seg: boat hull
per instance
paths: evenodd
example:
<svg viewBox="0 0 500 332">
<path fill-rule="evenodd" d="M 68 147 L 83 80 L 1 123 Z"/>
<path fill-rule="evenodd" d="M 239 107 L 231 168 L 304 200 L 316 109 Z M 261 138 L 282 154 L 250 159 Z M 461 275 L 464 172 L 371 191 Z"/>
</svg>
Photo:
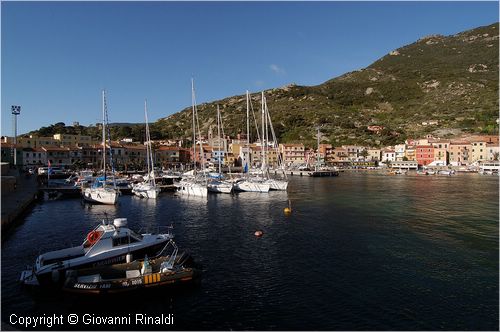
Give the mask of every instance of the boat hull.
<svg viewBox="0 0 500 332">
<path fill-rule="evenodd" d="M 234 185 L 234 189 L 238 191 L 249 192 L 260 192 L 264 193 L 269 192 L 270 188 L 270 184 L 269 183 L 261 182 L 256 182 L 248 181 L 244 180 L 244 181 L 239 182 Z"/>
<path fill-rule="evenodd" d="M 337 171 L 313 171 L 308 173 L 308 175 L 312 177 L 327 177 L 338 176 L 339 174 L 339 172 Z"/>
<path fill-rule="evenodd" d="M 206 186 L 196 183 L 182 182 L 177 185 L 177 192 L 180 194 L 189 196 L 206 197 L 207 197 L 208 193 L 208 189 Z"/>
<path fill-rule="evenodd" d="M 86 188 L 83 193 L 83 196 L 86 201 L 93 203 L 111 205 L 115 205 L 118 199 L 118 194 L 115 190 L 111 189 L 93 188 Z"/>
<path fill-rule="evenodd" d="M 109 255 L 100 259 L 92 260 L 91 261 L 74 264 L 69 268 L 62 268 L 42 273 L 35 274 L 37 280 L 40 286 L 51 287 L 58 287 L 62 286 L 65 280 L 65 274 L 68 269 L 76 270 L 77 269 L 94 268 L 94 267 L 112 264 L 125 263 L 127 254 L 130 253 L 136 259 L 143 259 L 145 256 L 152 257 L 158 254 L 165 246 L 170 239 L 166 238 L 164 241 L 160 241 L 151 246 L 139 248 L 132 250 L 126 250 L 118 252 L 115 254 Z"/>
<path fill-rule="evenodd" d="M 225 193 L 229 194 L 232 193 L 233 189 L 233 185 L 229 183 L 209 183 L 207 186 L 207 188 L 209 192 L 218 193 Z"/>
<path fill-rule="evenodd" d="M 288 186 L 288 181 L 271 179 L 266 182 L 270 184 L 270 190 L 282 191 L 286 191 Z"/>
<path fill-rule="evenodd" d="M 152 288 L 156 289 L 160 287 L 169 287 L 178 286 L 192 282 L 199 276 L 198 270 L 191 268 L 187 268 L 176 271 L 162 273 L 155 273 L 143 275 L 133 278 L 125 278 L 110 280 L 105 280 L 97 282 L 79 282 L 75 280 L 68 280 L 63 287 L 63 290 L 70 293 L 82 295 L 109 295 L 133 292 Z"/>
<path fill-rule="evenodd" d="M 136 195 L 137 196 L 144 198 L 155 199 L 157 198 L 161 190 L 157 187 L 149 186 L 144 186 L 138 185 L 132 189 L 132 193 Z"/>
</svg>

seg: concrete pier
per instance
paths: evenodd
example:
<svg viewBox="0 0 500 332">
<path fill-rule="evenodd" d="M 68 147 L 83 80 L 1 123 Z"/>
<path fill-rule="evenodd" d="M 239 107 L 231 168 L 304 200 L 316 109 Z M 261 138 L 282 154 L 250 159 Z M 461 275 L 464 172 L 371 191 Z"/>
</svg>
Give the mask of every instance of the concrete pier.
<svg viewBox="0 0 500 332">
<path fill-rule="evenodd" d="M 15 169 L 9 169 L 6 173 L 2 172 L 1 212 L 1 220 L 2 240 L 6 232 L 22 215 L 31 209 L 38 195 L 38 187 L 36 179 L 36 176 L 25 173 L 21 173 Z"/>
</svg>

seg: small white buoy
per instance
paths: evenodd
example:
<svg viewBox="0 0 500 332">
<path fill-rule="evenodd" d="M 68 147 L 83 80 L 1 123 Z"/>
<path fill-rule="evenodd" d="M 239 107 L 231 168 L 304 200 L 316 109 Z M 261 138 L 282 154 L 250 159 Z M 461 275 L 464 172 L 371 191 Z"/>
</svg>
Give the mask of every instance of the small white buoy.
<svg viewBox="0 0 500 332">
<path fill-rule="evenodd" d="M 263 231 L 259 230 L 255 231 L 254 235 L 257 237 L 261 237 L 263 235 Z"/>
</svg>

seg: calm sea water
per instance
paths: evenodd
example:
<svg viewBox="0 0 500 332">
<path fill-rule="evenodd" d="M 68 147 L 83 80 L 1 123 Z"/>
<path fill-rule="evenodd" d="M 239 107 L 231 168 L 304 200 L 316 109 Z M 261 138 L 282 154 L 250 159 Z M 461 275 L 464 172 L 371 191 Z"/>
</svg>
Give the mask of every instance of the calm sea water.
<svg viewBox="0 0 500 332">
<path fill-rule="evenodd" d="M 337 178 L 291 178 L 288 193 L 274 192 L 267 194 L 210 195 L 207 200 L 162 194 L 157 202 L 124 195 L 116 207 L 82 205 L 79 199 L 48 201 L 39 204 L 2 245 L 2 322 L 8 322 L 11 314 L 28 316 L 78 313 L 99 316 L 121 316 L 145 313 L 152 316 L 174 314 L 174 325 L 147 326 L 63 325 L 55 329 L 225 330 L 499 330 L 499 269 L 498 238 L 499 196 L 498 177 L 463 175 L 448 177 L 387 176 L 361 173 L 343 173 Z M 130 227 L 136 230 L 173 224 L 178 247 L 189 250 L 204 269 L 201 283 L 183 289 L 101 300 L 84 300 L 61 295 L 28 292 L 17 284 L 20 271 L 28 264 L 32 264 L 38 253 L 80 243 L 89 230 L 101 220 L 105 212 L 111 217 L 128 217 Z M 289 217 L 282 214 L 289 198 L 294 212 Z M 261 239 L 252 234 L 258 229 L 265 231 Z"/>
</svg>

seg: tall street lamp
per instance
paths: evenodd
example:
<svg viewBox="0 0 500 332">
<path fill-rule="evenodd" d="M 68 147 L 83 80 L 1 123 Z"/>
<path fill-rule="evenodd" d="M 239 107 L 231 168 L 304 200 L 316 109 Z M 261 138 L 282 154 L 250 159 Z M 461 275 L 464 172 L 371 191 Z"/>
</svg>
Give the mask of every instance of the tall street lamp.
<svg viewBox="0 0 500 332">
<path fill-rule="evenodd" d="M 17 116 L 20 114 L 21 110 L 21 106 L 17 105 L 12 105 L 11 108 L 11 112 L 13 116 L 13 125 L 14 137 L 13 141 L 14 145 L 13 154 L 14 154 L 13 158 L 14 162 L 14 166 L 17 166 Z"/>
</svg>

